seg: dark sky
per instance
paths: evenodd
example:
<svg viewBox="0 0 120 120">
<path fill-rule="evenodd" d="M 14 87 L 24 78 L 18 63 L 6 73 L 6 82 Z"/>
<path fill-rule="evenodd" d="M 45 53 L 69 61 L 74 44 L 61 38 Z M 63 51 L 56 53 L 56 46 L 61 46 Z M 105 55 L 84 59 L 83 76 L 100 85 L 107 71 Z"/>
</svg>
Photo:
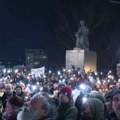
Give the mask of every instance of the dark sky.
<svg viewBox="0 0 120 120">
<path fill-rule="evenodd" d="M 100 69 L 111 68 L 115 65 L 119 58 L 120 38 L 120 4 L 110 3 L 109 0 L 1 0 L 0 3 L 0 59 L 15 60 L 21 59 L 24 63 L 25 53 L 25 49 L 43 49 L 47 50 L 50 60 L 51 65 L 51 61 L 57 65 L 65 65 L 65 50 L 72 49 L 75 47 L 75 38 L 74 34 L 78 28 L 80 19 L 85 19 L 86 23 L 90 30 L 89 38 L 90 40 L 90 50 L 97 51 L 98 61 L 98 68 Z"/>
</svg>

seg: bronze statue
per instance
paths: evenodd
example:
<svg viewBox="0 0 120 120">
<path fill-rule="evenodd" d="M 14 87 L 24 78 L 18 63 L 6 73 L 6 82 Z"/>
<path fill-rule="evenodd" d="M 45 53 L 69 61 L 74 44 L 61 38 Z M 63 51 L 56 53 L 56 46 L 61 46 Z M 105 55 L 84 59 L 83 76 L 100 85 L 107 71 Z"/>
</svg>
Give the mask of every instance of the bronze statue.
<svg viewBox="0 0 120 120">
<path fill-rule="evenodd" d="M 85 24 L 84 20 L 81 20 L 80 23 L 80 27 L 79 27 L 77 32 L 75 33 L 76 39 L 76 48 L 85 49 L 85 50 L 89 50 L 89 41 L 88 36 L 89 30 L 87 26 Z"/>
</svg>

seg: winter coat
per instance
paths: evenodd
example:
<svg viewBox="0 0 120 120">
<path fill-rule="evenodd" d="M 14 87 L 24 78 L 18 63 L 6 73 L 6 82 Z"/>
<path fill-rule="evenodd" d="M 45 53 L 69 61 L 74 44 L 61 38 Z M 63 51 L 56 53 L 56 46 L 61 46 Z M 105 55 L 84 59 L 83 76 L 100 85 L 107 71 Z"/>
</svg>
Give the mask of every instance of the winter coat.
<svg viewBox="0 0 120 120">
<path fill-rule="evenodd" d="M 88 103 L 92 112 L 93 116 L 93 120 L 104 120 L 104 104 L 102 103 L 103 102 L 96 98 L 89 98 L 88 101 Z"/>
<path fill-rule="evenodd" d="M 58 109 L 56 113 L 56 120 L 76 120 L 77 119 L 77 115 L 78 113 L 77 109 L 72 101 L 68 103 L 61 103 L 58 107 Z"/>
<path fill-rule="evenodd" d="M 38 120 L 55 120 L 55 119 L 48 116 L 46 117 L 45 117 L 41 119 Z"/>
</svg>

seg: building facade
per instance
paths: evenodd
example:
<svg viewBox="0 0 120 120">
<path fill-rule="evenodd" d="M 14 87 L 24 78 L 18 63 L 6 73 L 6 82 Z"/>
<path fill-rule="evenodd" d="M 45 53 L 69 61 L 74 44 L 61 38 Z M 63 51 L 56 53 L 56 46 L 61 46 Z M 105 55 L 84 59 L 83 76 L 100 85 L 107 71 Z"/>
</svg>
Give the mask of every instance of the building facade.
<svg viewBox="0 0 120 120">
<path fill-rule="evenodd" d="M 45 65 L 47 62 L 47 57 L 48 59 L 47 52 L 45 50 L 39 49 L 26 49 L 25 53 L 26 59 L 26 66 L 32 68 L 38 68 L 44 66 L 45 66 Z"/>
</svg>

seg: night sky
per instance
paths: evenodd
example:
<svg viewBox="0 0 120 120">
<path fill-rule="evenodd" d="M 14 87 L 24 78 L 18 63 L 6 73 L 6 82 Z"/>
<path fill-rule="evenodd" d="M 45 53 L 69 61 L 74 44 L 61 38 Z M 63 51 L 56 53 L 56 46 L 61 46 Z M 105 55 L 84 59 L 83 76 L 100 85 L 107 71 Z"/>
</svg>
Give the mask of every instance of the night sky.
<svg viewBox="0 0 120 120">
<path fill-rule="evenodd" d="M 4 59 L 10 61 L 14 60 L 16 61 L 20 60 L 21 62 L 25 63 L 25 49 L 43 49 L 47 51 L 49 59 L 49 64 L 53 64 L 57 66 L 64 66 L 65 62 L 65 51 L 75 48 L 75 38 L 74 34 L 77 30 L 79 25 L 79 20 L 84 19 L 86 23 L 90 30 L 89 38 L 90 46 L 90 50 L 97 51 L 98 61 L 98 69 L 100 70 L 113 68 L 118 61 L 120 57 L 120 28 L 120 4 L 113 3 L 108 0 L 1 0 L 0 3 L 0 60 Z"/>
</svg>

